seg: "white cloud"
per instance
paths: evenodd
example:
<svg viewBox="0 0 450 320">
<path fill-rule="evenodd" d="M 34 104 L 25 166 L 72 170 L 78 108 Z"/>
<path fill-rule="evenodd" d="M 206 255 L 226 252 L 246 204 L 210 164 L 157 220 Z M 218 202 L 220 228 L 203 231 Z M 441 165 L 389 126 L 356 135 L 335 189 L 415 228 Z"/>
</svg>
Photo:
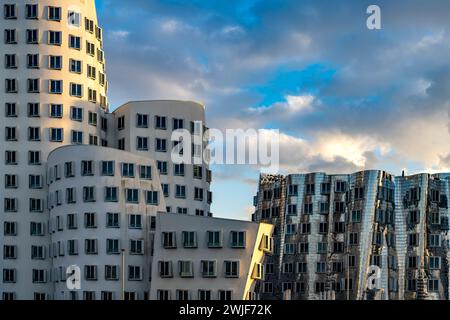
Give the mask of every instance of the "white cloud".
<svg viewBox="0 0 450 320">
<path fill-rule="evenodd" d="M 266 107 L 254 107 L 248 108 L 248 111 L 252 113 L 261 114 L 267 115 L 267 113 L 275 113 L 280 116 L 294 114 L 313 110 L 313 104 L 316 99 L 311 95 L 308 94 L 304 95 L 289 95 L 285 96 L 285 102 L 277 102 L 273 104 Z"/>
<path fill-rule="evenodd" d="M 117 31 L 112 31 L 107 34 L 111 37 L 109 38 L 120 40 L 127 38 L 129 36 L 130 32 L 125 30 L 115 30 Z"/>
</svg>

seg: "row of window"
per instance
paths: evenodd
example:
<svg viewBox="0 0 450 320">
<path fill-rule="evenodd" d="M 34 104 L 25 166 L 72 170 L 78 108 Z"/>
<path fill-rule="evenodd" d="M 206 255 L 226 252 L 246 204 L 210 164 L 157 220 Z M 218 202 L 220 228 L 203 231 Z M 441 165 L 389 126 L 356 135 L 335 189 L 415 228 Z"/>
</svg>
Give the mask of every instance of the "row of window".
<svg viewBox="0 0 450 320">
<path fill-rule="evenodd" d="M 240 260 L 223 260 L 222 274 L 224 278 L 239 278 L 241 274 L 240 265 Z M 216 278 L 218 274 L 218 268 L 216 260 L 201 260 L 200 265 L 199 274 L 204 278 Z M 190 260 L 181 260 L 177 261 L 178 269 L 177 273 L 179 277 L 184 278 L 191 278 L 195 277 L 195 271 L 194 262 Z M 161 278 L 174 278 L 173 262 L 171 261 L 158 261 L 158 273 Z"/>
<path fill-rule="evenodd" d="M 138 113 L 135 119 L 135 128 L 150 128 L 150 115 L 146 114 Z M 168 130 L 168 117 L 164 116 L 154 115 L 154 128 L 161 130 Z M 205 131 L 205 127 L 203 126 L 202 121 L 190 121 L 190 125 L 189 127 L 191 134 L 198 135 L 202 134 L 202 130 Z M 180 118 L 172 118 L 172 130 L 185 129 L 185 120 Z M 126 125 L 125 120 L 125 116 L 121 116 L 117 118 L 117 127 L 119 131 L 125 129 Z"/>
<path fill-rule="evenodd" d="M 127 253 L 131 255 L 144 255 L 144 239 L 130 239 Z M 111 255 L 121 253 L 120 239 L 107 239 L 105 253 Z M 66 252 L 66 249 L 63 241 L 56 242 L 50 249 L 48 257 L 56 258 L 58 256 L 64 256 Z M 42 260 L 46 259 L 46 246 L 35 246 L 34 244 L 31 248 L 31 259 L 36 260 Z M 18 255 L 18 249 L 16 245 L 3 245 L 3 259 L 17 259 Z M 85 247 L 84 254 L 98 254 L 98 239 L 85 239 Z M 67 240 L 67 255 L 78 255 L 78 240 Z"/>
<path fill-rule="evenodd" d="M 46 6 L 43 13 L 48 21 L 61 22 L 63 17 L 62 12 L 62 8 L 55 6 Z M 39 4 L 26 4 L 24 9 L 24 15 L 25 19 L 32 20 L 37 20 L 42 16 L 39 12 Z M 96 37 L 100 42 L 102 39 L 102 29 L 95 25 L 94 21 L 86 17 L 85 16 L 84 21 L 85 30 L 88 32 L 93 34 L 95 32 Z M 69 9 L 67 12 L 67 20 L 68 24 L 72 27 L 81 27 L 81 15 L 79 11 Z M 8 20 L 18 20 L 18 10 L 16 4 L 4 4 L 4 18 Z"/>
<path fill-rule="evenodd" d="M 117 299 L 115 292 L 111 291 L 100 291 L 100 300 L 113 300 Z M 139 300 L 139 293 L 132 291 L 124 291 L 124 300 L 130 301 L 131 300 Z M 82 300 L 96 300 L 97 296 L 96 291 L 82 291 Z M 34 300 L 47 300 L 51 298 L 48 294 L 40 292 L 34 292 L 33 294 Z M 16 292 L 2 292 L 2 300 L 16 300 Z M 69 291 L 69 300 L 78 300 L 79 298 L 78 291 Z M 148 292 L 144 292 L 143 296 L 144 300 L 149 300 L 149 296 Z"/>
<path fill-rule="evenodd" d="M 242 249 L 246 247 L 246 231 L 231 231 L 229 237 L 228 241 L 230 248 L 240 248 Z M 206 231 L 206 239 L 207 241 L 206 246 L 209 248 L 222 248 L 224 240 L 222 231 Z M 181 231 L 181 242 L 183 248 L 198 248 L 197 232 L 195 231 Z M 169 232 L 161 232 L 161 242 L 162 246 L 166 249 L 173 249 L 177 248 L 177 232 L 167 231 Z"/>
<path fill-rule="evenodd" d="M 97 68 L 88 64 L 87 65 L 86 70 L 88 79 L 97 80 L 97 74 L 100 85 L 105 86 L 106 84 L 106 77 L 104 73 L 100 69 L 97 73 Z M 50 70 L 63 70 L 63 57 L 59 55 L 49 55 L 47 59 L 47 68 Z M 41 66 L 41 60 L 39 54 L 26 54 L 26 67 L 29 69 L 39 69 Z M 83 73 L 83 61 L 70 58 L 68 64 L 68 68 L 69 72 L 79 74 Z M 17 69 L 19 64 L 19 60 L 16 54 L 5 54 L 5 69 Z"/>
<path fill-rule="evenodd" d="M 42 269 L 32 269 L 32 283 L 43 283 L 65 281 L 66 279 L 66 269 L 61 266 L 57 272 L 53 272 L 53 276 L 49 278 L 49 271 Z M 143 281 L 143 267 L 136 265 L 127 265 L 127 277 L 128 281 Z M 120 270 L 118 265 L 105 265 L 104 276 L 104 280 L 115 281 L 119 280 L 119 274 Z M 98 281 L 98 265 L 85 265 L 83 269 L 84 273 L 83 279 L 87 281 Z M 3 268 L 2 272 L 3 283 L 15 283 L 17 280 L 17 270 L 13 268 Z"/>
<path fill-rule="evenodd" d="M 63 93 L 63 80 L 48 80 L 48 94 L 57 94 L 59 95 Z M 100 102 L 101 106 L 106 106 L 107 103 L 106 96 L 98 95 L 96 90 L 88 88 L 88 101 L 95 103 Z M 83 98 L 84 94 L 83 85 L 71 82 L 69 86 L 69 92 L 70 96 L 78 98 Z M 40 93 L 41 81 L 40 79 L 27 79 L 27 93 Z M 14 93 L 14 94 L 19 92 L 19 88 L 17 79 L 5 79 L 5 87 L 6 93 Z M 97 98 L 100 97 L 100 100 Z"/>
<path fill-rule="evenodd" d="M 172 296 L 172 290 L 162 289 L 157 289 L 157 295 L 156 299 L 159 300 L 196 300 L 194 299 L 201 300 L 214 300 L 214 294 L 212 290 L 204 289 L 198 289 L 195 297 L 194 293 L 195 291 L 184 289 L 175 289 L 175 296 Z M 233 295 L 233 290 L 219 289 L 216 294 L 217 300 L 232 300 L 236 298 Z"/>
</svg>

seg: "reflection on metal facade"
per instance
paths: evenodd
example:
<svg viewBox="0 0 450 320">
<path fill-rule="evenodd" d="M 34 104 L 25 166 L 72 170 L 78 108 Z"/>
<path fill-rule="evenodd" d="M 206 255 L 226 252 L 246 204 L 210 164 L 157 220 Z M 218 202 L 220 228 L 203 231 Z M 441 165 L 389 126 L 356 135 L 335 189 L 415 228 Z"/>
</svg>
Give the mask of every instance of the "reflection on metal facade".
<svg viewBox="0 0 450 320">
<path fill-rule="evenodd" d="M 449 299 L 449 212 L 448 207 L 450 174 L 421 174 L 395 177 L 384 171 L 371 170 L 342 175 L 328 175 L 324 173 L 293 174 L 285 176 L 277 175 L 262 175 L 254 202 L 256 209 L 252 220 L 275 224 L 273 255 L 266 257 L 265 266 L 265 278 L 256 286 L 262 299 Z"/>
</svg>

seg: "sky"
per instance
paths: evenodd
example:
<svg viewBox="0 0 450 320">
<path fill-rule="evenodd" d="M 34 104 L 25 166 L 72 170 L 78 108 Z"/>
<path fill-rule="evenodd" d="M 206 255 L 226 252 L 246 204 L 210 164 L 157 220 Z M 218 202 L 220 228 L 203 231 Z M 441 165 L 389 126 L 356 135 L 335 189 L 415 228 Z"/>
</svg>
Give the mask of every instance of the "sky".
<svg viewBox="0 0 450 320">
<path fill-rule="evenodd" d="M 237 1 L 171 0 L 96 0 L 99 21 L 104 30 L 104 42 L 109 82 L 109 98 L 112 110 L 130 100 L 153 99 L 175 99 L 199 101 L 206 105 L 207 125 L 212 128 L 280 129 L 280 173 L 324 172 L 333 173 L 349 173 L 365 169 L 384 169 L 394 174 L 450 171 L 450 18 L 450 0 L 388 0 L 384 1 L 346 0 L 241 0 Z M 257 166 L 231 165 L 214 165 L 213 169 L 213 204 L 211 210 L 215 216 L 249 220 L 253 209 L 252 205 L 260 172 Z M 381 30 L 368 30 L 366 8 L 373 3 L 381 8 Z"/>
</svg>

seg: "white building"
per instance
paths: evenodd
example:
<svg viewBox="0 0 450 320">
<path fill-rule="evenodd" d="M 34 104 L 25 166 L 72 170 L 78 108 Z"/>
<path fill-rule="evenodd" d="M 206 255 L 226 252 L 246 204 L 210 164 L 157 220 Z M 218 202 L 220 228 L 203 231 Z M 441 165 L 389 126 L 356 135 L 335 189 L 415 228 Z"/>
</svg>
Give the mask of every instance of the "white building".
<svg viewBox="0 0 450 320">
<path fill-rule="evenodd" d="M 265 223 L 257 223 L 244 221 L 187 215 L 171 214 L 157 214 L 156 223 L 155 242 L 152 273 L 152 282 L 150 298 L 156 300 L 241 300 L 255 299 L 254 288 L 256 280 L 264 278 L 262 264 L 265 254 L 272 251 L 272 238 L 273 226 Z"/>
<path fill-rule="evenodd" d="M 0 20 L 0 26 L 4 34 L 4 40 L 0 47 L 0 54 L 6 62 L 2 74 L 5 88 L 0 94 L 0 103 L 4 108 L 4 113 L 0 115 L 0 137 L 3 160 L 0 165 L 0 174 L 5 183 L 0 185 L 0 199 L 4 207 L 0 220 L 0 239 L 2 255 L 0 262 L 1 275 L 0 299 L 56 299 L 72 297 L 64 287 L 59 268 L 76 261 L 86 266 L 90 257 L 83 254 L 83 239 L 79 237 L 79 252 L 77 260 L 65 252 L 63 257 L 54 247 L 60 245 L 61 250 L 67 250 L 68 241 L 84 232 L 88 234 L 93 230 L 66 230 L 67 214 L 78 213 L 81 226 L 87 209 L 84 203 L 66 204 L 65 183 L 73 183 L 77 178 L 65 179 L 61 160 L 73 161 L 78 175 L 82 161 L 103 161 L 106 157 L 115 161 L 114 165 L 118 173 L 120 161 L 127 159 L 138 165 L 167 168 L 167 173 L 159 180 L 157 169 L 152 169 L 152 181 L 143 184 L 140 189 L 150 187 L 158 191 L 156 184 L 163 183 L 165 197 L 160 195 L 157 207 L 140 213 L 151 214 L 166 210 L 201 215 L 209 215 L 211 196 L 209 189 L 211 174 L 206 165 L 195 167 L 188 165 L 175 167 L 170 158 L 171 143 L 170 138 L 174 125 L 189 129 L 192 121 L 204 121 L 204 106 L 193 102 L 174 101 L 132 102 L 109 114 L 108 107 L 102 32 L 98 26 L 94 0 L 42 0 L 38 1 L 6 0 L 2 3 L 3 16 Z M 98 254 L 106 259 L 98 262 L 97 280 L 102 277 L 103 267 L 109 263 L 117 265 L 118 255 L 104 254 L 105 240 L 117 236 L 117 231 L 106 230 L 102 221 L 98 219 Z M 103 189 L 110 183 L 117 184 L 121 193 L 128 185 L 123 185 L 119 175 L 114 177 L 97 176 L 78 177 L 88 186 L 96 186 L 96 196 L 102 198 Z M 122 209 L 123 199 L 115 203 L 90 202 L 89 207 L 103 217 L 108 212 L 120 212 L 123 218 L 140 205 L 127 205 Z M 85 144 L 123 149 L 131 153 L 110 149 L 82 148 L 64 148 L 52 154 L 52 165 L 59 165 L 60 181 L 47 175 L 47 158 L 52 151 L 64 146 Z M 125 283 L 128 298 L 145 298 L 145 279 L 142 283 L 132 280 Z M 120 237 L 121 247 L 127 248 L 131 236 L 148 237 L 146 229 L 140 231 L 132 230 Z M 101 298 L 100 286 L 93 281 L 86 284 L 86 298 Z M 104 297 L 120 298 L 118 283 L 106 282 Z M 148 259 L 125 255 L 129 264 L 134 260 L 142 262 L 142 276 L 149 278 Z M 64 230 L 54 230 L 58 225 L 55 221 L 59 215 Z M 58 196 L 62 206 L 54 205 L 56 191 L 62 191 Z M 73 153 L 73 160 L 65 158 L 62 152 Z M 165 142 L 166 152 L 156 148 L 158 139 L 160 147 Z M 83 196 L 81 186 L 76 185 L 79 199 Z M 137 183 L 139 178 L 122 180 Z M 72 212 L 61 211 L 67 206 Z M 100 170 L 97 162 L 93 170 Z"/>
<path fill-rule="evenodd" d="M 0 216 L 2 252 L 3 257 L 0 261 L 1 276 L 0 299 L 46 299 L 53 291 L 52 284 L 42 278 L 45 271 L 51 269 L 51 259 L 34 254 L 50 244 L 50 235 L 44 231 L 49 217 L 46 208 L 45 162 L 50 151 L 63 145 L 83 143 L 102 143 L 107 133 L 102 129 L 103 117 L 107 107 L 106 95 L 107 87 L 102 46 L 102 32 L 97 23 L 94 1 L 66 0 L 62 1 L 44 0 L 37 1 L 5 0 L 2 4 L 3 16 L 0 20 L 0 25 L 4 38 L 0 46 L 0 55 L 5 62 L 2 72 L 4 87 L 0 93 L 0 104 L 5 110 L 0 116 L 0 136 L 2 161 L 0 167 L 0 174 L 4 182 L 0 187 L 0 195 L 4 208 Z"/>
<path fill-rule="evenodd" d="M 84 145 L 61 147 L 50 153 L 47 164 L 48 170 L 50 225 L 51 243 L 48 254 L 53 260 L 50 280 L 55 284 L 55 299 L 82 299 L 87 300 L 104 299 L 147 299 L 150 285 L 151 260 L 156 213 L 165 211 L 165 204 L 161 189 L 161 185 L 154 160 L 115 149 Z M 66 285 L 66 267 L 77 264 L 81 269 L 81 290 L 69 292 Z"/>
<path fill-rule="evenodd" d="M 171 153 L 174 143 L 171 139 L 172 131 L 178 129 L 186 129 L 194 136 L 200 136 L 204 132 L 205 116 L 205 106 L 196 102 L 186 101 L 160 100 L 162 101 L 149 101 L 129 102 L 116 109 L 113 113 L 117 128 L 112 132 L 115 136 L 111 139 L 117 148 L 138 154 L 148 156 L 156 161 L 160 174 L 163 190 L 166 198 L 167 212 L 179 213 L 204 216 L 209 215 L 212 195 L 209 189 L 212 174 L 205 163 L 197 165 L 191 163 L 179 164 L 172 162 Z"/>
</svg>

